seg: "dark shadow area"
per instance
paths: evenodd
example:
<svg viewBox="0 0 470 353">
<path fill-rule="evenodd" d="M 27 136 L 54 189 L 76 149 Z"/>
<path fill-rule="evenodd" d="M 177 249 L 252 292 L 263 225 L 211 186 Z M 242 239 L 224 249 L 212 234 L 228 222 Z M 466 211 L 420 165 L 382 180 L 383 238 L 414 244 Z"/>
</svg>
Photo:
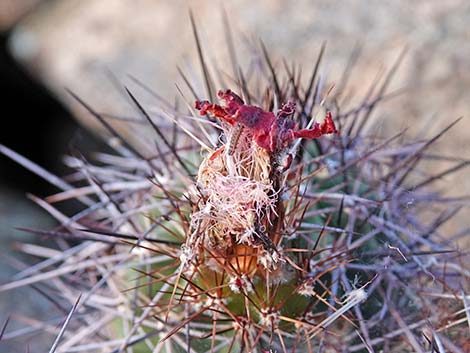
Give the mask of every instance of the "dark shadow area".
<svg viewBox="0 0 470 353">
<path fill-rule="evenodd" d="M 55 174 L 61 176 L 67 172 L 62 163 L 62 156 L 76 149 L 83 151 L 94 150 L 99 142 L 88 132 L 81 128 L 60 103 L 51 95 L 49 91 L 28 74 L 11 56 L 8 52 L 8 33 L 0 33 L 0 89 L 2 110 L 1 114 L 0 143 L 17 152 Z M 56 188 L 4 156 L 0 154 L 0 184 L 3 188 L 25 192 L 29 192 L 41 196 L 45 196 L 58 190 Z"/>
<path fill-rule="evenodd" d="M 53 172 L 61 171 L 60 162 L 60 155 L 65 152 L 58 142 L 66 137 L 70 138 L 78 126 L 68 115 L 67 111 L 54 99 L 44 87 L 39 84 L 17 64 L 7 51 L 7 33 L 1 33 L 0 38 L 0 89 L 2 100 L 2 125 L 0 129 L 0 143 L 19 153 L 38 164 Z M 4 188 L 26 191 L 41 195 L 45 195 L 54 190 L 52 186 L 4 156 L 0 156 L 0 182 Z"/>
</svg>

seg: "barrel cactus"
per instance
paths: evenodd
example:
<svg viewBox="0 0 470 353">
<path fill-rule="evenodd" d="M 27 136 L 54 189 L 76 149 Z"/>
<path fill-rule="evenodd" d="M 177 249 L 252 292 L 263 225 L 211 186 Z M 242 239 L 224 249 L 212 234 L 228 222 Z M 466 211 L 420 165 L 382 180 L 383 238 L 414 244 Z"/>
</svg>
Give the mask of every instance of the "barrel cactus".
<svg viewBox="0 0 470 353">
<path fill-rule="evenodd" d="M 91 161 L 82 156 L 68 156 L 65 162 L 75 170 L 73 185 L 34 167 L 63 191 L 44 199 L 32 198 L 61 222 L 55 230 L 28 230 L 57 240 L 57 247 L 39 247 L 32 252 L 43 260 L 0 287 L 1 292 L 33 284 L 59 308 L 72 307 L 63 326 L 63 314 L 41 326 L 55 335 L 51 351 L 62 352 L 383 352 L 465 351 L 468 347 L 469 275 L 463 254 L 453 245 L 457 235 L 441 234 L 440 228 L 463 205 L 460 199 L 444 198 L 429 188 L 435 180 L 467 165 L 460 162 L 443 172 L 428 175 L 420 170 L 420 162 L 441 133 L 425 141 L 404 142 L 402 132 L 380 137 L 367 127 L 371 114 L 385 96 L 390 76 L 373 85 L 366 98 L 356 107 L 341 107 L 333 87 L 321 73 L 322 48 L 312 71 L 306 79 L 293 70 L 275 68 L 263 45 L 254 75 L 248 78 L 240 69 L 224 82 L 221 75 L 212 76 L 201 51 L 205 88 L 203 93 L 184 76 L 190 94 L 185 109 L 178 109 L 157 97 L 157 108 L 149 112 L 130 90 L 126 90 L 139 118 L 128 122 L 129 126 L 144 124 L 155 134 L 150 138 L 143 134 L 139 145 L 146 144 L 147 154 L 120 135 L 109 118 L 100 115 L 73 93 L 74 97 L 108 129 L 113 153 L 99 153 Z M 69 199 L 79 200 L 83 208 L 71 217 L 63 214 L 54 204 Z M 2 339 L 17 337 L 20 333 L 6 328 Z M 32 168 L 4 146 L 2 152 Z M 32 253 L 24 243 L 19 248 Z M 151 93 L 142 82 L 136 84 Z M 221 90 L 215 95 L 215 81 Z M 27 334 L 39 328 L 33 325 Z"/>
</svg>

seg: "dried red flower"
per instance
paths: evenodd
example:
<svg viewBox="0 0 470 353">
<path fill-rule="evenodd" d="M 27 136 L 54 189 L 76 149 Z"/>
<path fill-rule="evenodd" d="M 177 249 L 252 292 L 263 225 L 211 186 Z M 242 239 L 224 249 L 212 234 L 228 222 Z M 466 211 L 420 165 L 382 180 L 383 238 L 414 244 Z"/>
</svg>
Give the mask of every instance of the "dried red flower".
<svg viewBox="0 0 470 353">
<path fill-rule="evenodd" d="M 295 111 L 295 104 L 291 102 L 284 104 L 277 114 L 265 111 L 259 107 L 245 104 L 243 100 L 236 94 L 230 90 L 217 92 L 219 97 L 225 102 L 225 106 L 211 103 L 206 100 L 195 102 L 195 107 L 203 117 L 209 113 L 227 123 L 233 126 L 239 123 L 244 127 L 252 134 L 253 138 L 259 146 L 271 152 L 280 150 L 286 147 L 291 142 L 297 138 L 312 139 L 317 138 L 325 134 L 339 133 L 332 119 L 331 112 L 328 112 L 322 124 L 314 123 L 313 127 L 309 129 L 302 129 L 298 130 L 297 124 L 289 118 Z"/>
</svg>

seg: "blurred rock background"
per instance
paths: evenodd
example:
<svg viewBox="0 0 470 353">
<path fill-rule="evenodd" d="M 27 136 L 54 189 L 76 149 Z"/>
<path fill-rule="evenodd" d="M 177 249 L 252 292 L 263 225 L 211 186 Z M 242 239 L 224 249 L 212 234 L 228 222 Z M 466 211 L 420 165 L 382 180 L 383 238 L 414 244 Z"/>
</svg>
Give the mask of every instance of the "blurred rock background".
<svg viewBox="0 0 470 353">
<path fill-rule="evenodd" d="M 381 69 L 390 65 L 404 47 L 408 47 L 407 55 L 392 84 L 392 89 L 407 87 L 406 94 L 384 103 L 378 113 L 376 132 L 391 135 L 408 126 L 408 135 L 430 137 L 461 115 L 465 118 L 436 145 L 436 150 L 446 155 L 470 159 L 470 98 L 469 94 L 470 84 L 470 2 L 463 0 L 431 1 L 360 1 L 351 0 L 247 1 L 225 2 L 213 0 L 175 0 L 169 1 L 141 0 L 1 0 L 0 5 L 0 27 L 8 53 L 28 74 L 12 75 L 18 88 L 15 95 L 29 95 L 22 98 L 26 105 L 34 106 L 30 99 L 41 92 L 43 101 L 54 102 L 58 108 L 53 112 L 36 108 L 33 114 L 13 114 L 4 117 L 2 142 L 39 162 L 47 162 L 35 154 L 41 146 L 47 150 L 46 155 L 58 162 L 67 149 L 67 142 L 78 128 L 61 107 L 65 107 L 80 123 L 95 134 L 100 134 L 96 122 L 71 100 L 63 88 L 70 88 L 98 111 L 123 116 L 132 116 L 136 113 L 113 85 L 110 72 L 122 83 L 133 87 L 127 75 L 131 73 L 170 101 L 177 93 L 174 83 L 180 81 L 177 71 L 177 64 L 192 77 L 199 77 L 195 47 L 188 14 L 189 7 L 193 11 L 209 61 L 228 62 L 228 51 L 225 43 L 222 7 L 223 3 L 234 33 L 240 61 L 245 63 L 253 44 L 261 37 L 280 67 L 282 58 L 303 65 L 306 72 L 312 66 L 322 42 L 327 41 L 325 66 L 331 80 L 339 77 L 355 47 L 360 44 L 362 51 L 351 76 L 350 87 L 357 92 L 363 92 Z M 0 186 L 0 201 L 9 205 L 23 197 L 16 193 L 8 196 L 11 190 L 46 192 L 50 190 L 33 188 L 39 181 L 33 178 L 13 187 L 11 174 Z M 450 195 L 470 195 L 470 180 L 467 170 L 446 179 L 446 187 L 451 186 Z M 462 211 L 452 224 L 452 231 L 469 228 L 468 208 Z M 34 130 L 28 144 L 22 147 L 13 142 L 25 138 L 25 128 Z M 96 141 L 83 130 L 80 135 L 87 144 L 78 146 L 88 149 Z M 12 132 L 5 122 L 13 119 L 23 127 Z M 4 205 L 0 223 L 5 225 L 5 214 L 10 217 L 12 209 Z M 37 87 L 29 90 L 22 87 L 32 76 Z M 2 85 L 4 77 L 15 64 L 11 62 L 2 69 Z M 13 222 L 17 225 L 32 219 L 27 213 L 23 219 Z M 0 240 L 12 233 L 3 226 Z M 53 124 L 46 124 L 53 114 L 57 114 Z M 45 164 L 59 172 L 59 165 Z M 8 163 L 0 156 L 1 168 Z M 148 96 L 142 95 L 142 99 L 152 104 Z M 30 352 L 41 351 L 31 346 Z M 3 309 L 0 319 L 5 317 Z"/>
</svg>

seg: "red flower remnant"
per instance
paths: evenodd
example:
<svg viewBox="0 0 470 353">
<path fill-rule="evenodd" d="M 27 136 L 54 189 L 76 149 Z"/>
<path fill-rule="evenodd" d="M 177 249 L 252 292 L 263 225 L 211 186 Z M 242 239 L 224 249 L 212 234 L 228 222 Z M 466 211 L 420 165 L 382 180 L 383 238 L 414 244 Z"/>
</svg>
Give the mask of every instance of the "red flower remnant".
<svg viewBox="0 0 470 353">
<path fill-rule="evenodd" d="M 246 105 L 241 98 L 230 90 L 218 91 L 218 97 L 225 102 L 225 106 L 211 103 L 207 100 L 195 102 L 195 107 L 203 117 L 209 113 L 233 126 L 239 123 L 243 125 L 253 136 L 253 138 L 259 146 L 271 152 L 280 150 L 287 147 L 288 144 L 297 138 L 313 139 L 321 136 L 325 134 L 338 133 L 333 121 L 331 113 L 328 112 L 322 124 L 315 123 L 311 129 L 298 129 L 297 124 L 292 120 L 288 119 L 295 111 L 295 104 L 291 102 L 284 104 L 280 110 L 275 114 L 271 112 L 267 112 L 256 106 Z"/>
</svg>

